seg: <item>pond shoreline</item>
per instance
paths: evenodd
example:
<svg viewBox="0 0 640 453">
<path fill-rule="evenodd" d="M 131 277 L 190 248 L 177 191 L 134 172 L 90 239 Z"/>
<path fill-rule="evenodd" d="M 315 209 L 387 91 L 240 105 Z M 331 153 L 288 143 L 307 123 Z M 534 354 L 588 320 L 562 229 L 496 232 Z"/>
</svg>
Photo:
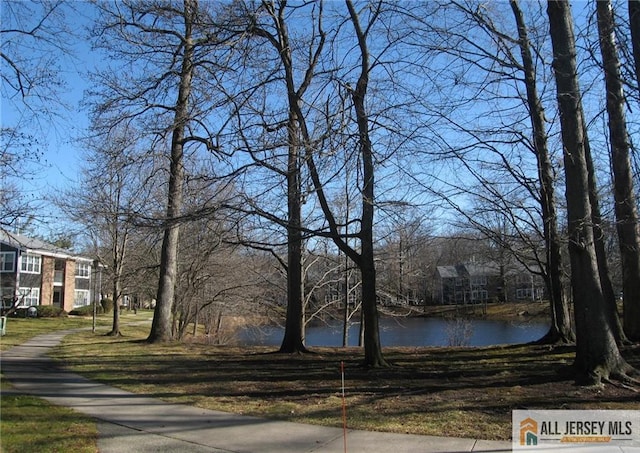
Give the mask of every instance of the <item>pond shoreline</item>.
<svg viewBox="0 0 640 453">
<path fill-rule="evenodd" d="M 480 319 L 502 321 L 509 321 L 526 319 L 549 320 L 549 302 L 517 302 L 478 304 L 456 305 L 439 305 L 417 306 L 385 307 L 380 307 L 380 317 L 406 316 L 413 317 Z"/>
<path fill-rule="evenodd" d="M 406 346 L 411 347 L 434 346 L 438 347 L 449 346 L 487 346 L 493 344 L 510 344 L 531 342 L 541 338 L 548 330 L 549 322 L 543 318 L 521 316 L 513 319 L 490 319 L 486 317 L 452 316 L 412 316 L 406 311 L 379 317 L 379 332 L 381 344 L 385 347 Z M 344 345 L 344 326 L 340 320 L 334 318 L 329 320 L 309 324 L 305 330 L 305 344 L 312 347 L 335 347 Z M 284 332 L 284 326 L 248 326 L 238 329 L 234 344 L 252 346 L 276 346 L 281 343 Z M 349 346 L 357 346 L 361 332 L 359 320 L 352 320 L 349 324 L 347 337 Z"/>
<path fill-rule="evenodd" d="M 550 322 L 548 302 L 515 302 L 513 303 L 500 303 L 468 305 L 398 306 L 378 306 L 381 323 L 395 320 L 399 322 L 403 319 L 413 319 L 459 321 L 495 321 L 517 323 Z M 272 316 L 255 314 L 251 315 L 224 315 L 220 331 L 212 336 L 200 336 L 195 338 L 189 335 L 189 341 L 197 341 L 213 342 L 214 344 L 237 343 L 237 334 L 243 330 L 270 331 L 274 329 L 284 329 L 284 319 L 275 320 Z M 341 324 L 342 310 L 333 310 L 324 317 L 311 320 L 307 325 L 307 329 L 321 328 L 331 324 Z M 359 316 L 355 315 L 350 322 L 350 326 L 358 324 Z"/>
<path fill-rule="evenodd" d="M 463 305 L 438 305 L 416 306 L 407 305 L 391 306 L 378 306 L 380 319 L 393 318 L 435 318 L 458 319 L 477 319 L 495 321 L 525 321 L 529 320 L 544 321 L 550 321 L 548 302 L 510 302 L 507 303 L 471 304 Z M 263 316 L 254 314 L 249 316 L 241 315 L 230 315 L 225 317 L 234 328 L 252 326 L 269 327 L 284 326 L 284 319 L 277 323 L 271 316 Z M 333 310 L 328 312 L 328 316 L 308 321 L 308 327 L 325 325 L 328 320 L 340 321 L 342 317 L 342 310 Z M 353 317 L 350 323 L 357 322 L 357 317 Z"/>
</svg>

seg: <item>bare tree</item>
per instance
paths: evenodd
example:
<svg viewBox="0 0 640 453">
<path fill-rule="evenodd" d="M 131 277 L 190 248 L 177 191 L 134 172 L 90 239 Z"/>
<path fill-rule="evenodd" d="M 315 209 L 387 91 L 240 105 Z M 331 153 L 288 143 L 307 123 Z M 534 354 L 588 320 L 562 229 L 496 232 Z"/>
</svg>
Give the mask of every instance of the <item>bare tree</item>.
<svg viewBox="0 0 640 453">
<path fill-rule="evenodd" d="M 406 207 L 399 206 L 398 211 L 380 235 L 378 249 L 376 255 L 379 265 L 379 287 L 393 298 L 395 304 L 408 305 L 420 305 L 425 304 L 430 294 L 429 286 L 430 276 L 434 273 L 433 262 L 430 258 L 433 244 L 433 236 L 424 223 L 428 216 L 416 215 Z"/>
<path fill-rule="evenodd" d="M 443 100 L 442 131 L 435 132 L 442 138 L 435 156 L 456 166 L 455 174 L 439 178 L 446 188 L 432 192 L 458 213 L 457 227 L 462 222 L 478 230 L 489 239 L 500 256 L 499 263 L 505 269 L 515 260 L 544 279 L 552 315 L 550 330 L 541 342 L 569 342 L 573 340 L 567 297 L 563 280 L 562 255 L 563 239 L 560 233 L 558 207 L 555 192 L 557 180 L 553 166 L 553 153 L 548 144 L 548 129 L 551 123 L 546 119 L 543 98 L 545 87 L 545 55 L 540 36 L 542 14 L 529 7 L 533 12 L 527 24 L 518 1 L 510 2 L 513 20 L 501 9 L 492 4 L 480 7 L 474 2 L 443 2 L 441 13 L 453 20 L 424 24 L 426 36 L 425 45 L 451 57 L 450 67 L 454 74 L 454 79 L 444 78 L 442 82 L 454 93 Z M 506 300 L 507 292 L 503 291 L 502 299 Z"/>
<path fill-rule="evenodd" d="M 174 301 L 177 278 L 179 227 L 176 219 L 180 217 L 182 206 L 182 194 L 184 179 L 184 154 L 185 132 L 189 118 L 189 100 L 194 69 L 194 23 L 197 13 L 197 2 L 193 0 L 185 0 L 184 9 L 180 12 L 184 20 L 184 33 L 180 39 L 180 45 L 184 49 L 181 58 L 179 74 L 179 88 L 175 105 L 175 114 L 171 132 L 170 163 L 167 210 L 162 247 L 160 267 L 160 275 L 154 317 L 151 330 L 148 338 L 148 342 L 160 342 L 172 340 L 172 333 L 170 329 L 170 317 Z"/>
<path fill-rule="evenodd" d="M 607 221 L 605 217 L 602 213 L 601 204 L 601 198 L 598 188 L 595 165 L 591 149 L 591 145 L 587 132 L 587 126 L 583 122 L 584 136 L 584 147 L 587 173 L 587 177 L 589 193 L 588 192 L 591 209 L 591 223 L 594 233 L 594 243 L 600 283 L 608 316 L 609 316 L 614 335 L 618 344 L 622 344 L 628 342 L 626 338 L 618 311 L 616 295 L 613 284 L 611 268 L 608 257 L 606 239 L 606 225 Z"/>
<path fill-rule="evenodd" d="M 251 179 L 246 186 L 248 211 L 286 230 L 286 260 L 281 260 L 287 275 L 287 308 L 284 337 L 280 349 L 284 353 L 307 352 L 303 339 L 304 335 L 303 307 L 304 303 L 302 262 L 304 236 L 313 234 L 310 227 L 304 224 L 302 212 L 307 194 L 303 187 L 303 151 L 306 139 L 301 130 L 306 119 L 306 107 L 314 104 L 305 98 L 316 74 L 316 69 L 324 47 L 324 32 L 322 28 L 323 2 L 291 7 L 286 0 L 271 1 L 265 0 L 256 4 L 238 2 L 237 20 L 230 25 L 237 33 L 246 32 L 247 54 L 252 55 L 252 59 L 244 59 L 245 84 L 229 94 L 234 105 L 237 123 L 235 127 L 240 149 L 246 153 L 254 166 Z M 279 210 L 283 197 L 287 197 L 286 212 Z M 276 245 L 272 239 L 270 247 L 275 253 Z M 268 183 L 256 184 L 263 176 Z M 273 205 L 269 205 L 270 197 L 276 197 Z M 281 189 L 284 185 L 284 194 L 278 195 Z M 309 29 L 300 30 L 308 25 Z"/>
<path fill-rule="evenodd" d="M 575 363 L 576 381 L 597 384 L 612 378 L 627 378 L 632 369 L 622 357 L 617 346 L 611 319 L 608 313 L 600 277 L 595 247 L 595 240 L 585 144 L 586 139 L 576 60 L 576 49 L 572 15 L 567 1 L 548 1 L 547 7 L 554 58 L 554 66 L 564 148 L 564 160 L 566 180 L 566 195 L 569 235 L 569 253 L 571 265 L 571 280 L 575 313 L 577 346 Z"/>
<path fill-rule="evenodd" d="M 315 160 L 314 150 L 310 147 L 311 141 L 307 139 L 306 159 L 314 186 L 323 212 L 330 228 L 330 235 L 336 244 L 360 269 L 362 281 L 362 302 L 364 337 L 364 362 L 366 366 L 375 367 L 389 366 L 383 356 L 380 340 L 376 287 L 376 271 L 374 251 L 374 240 L 375 184 L 374 177 L 375 171 L 373 146 L 370 136 L 370 119 L 366 104 L 367 94 L 371 67 L 370 56 L 367 42 L 370 38 L 369 31 L 379 15 L 381 4 L 372 5 L 372 11 L 367 24 L 361 24 L 358 11 L 350 0 L 346 0 L 350 21 L 354 29 L 358 47 L 360 61 L 355 88 L 348 88 L 352 100 L 357 128 L 357 154 L 361 163 L 361 205 L 360 228 L 356 235 L 359 241 L 359 252 L 348 245 L 339 229 L 336 219 L 328 202 Z M 303 128 L 303 136 L 310 136 Z"/>
<path fill-rule="evenodd" d="M 132 243 L 131 237 L 135 234 L 137 218 L 149 209 L 148 199 L 151 187 L 145 179 L 145 163 L 137 147 L 137 131 L 122 127 L 113 129 L 109 135 L 87 139 L 87 153 L 82 178 L 78 185 L 58 196 L 55 204 L 61 207 L 71 220 L 81 226 L 81 230 L 88 238 L 100 263 L 107 266 L 105 273 L 111 280 L 114 305 L 112 329 L 107 335 L 120 337 L 120 308 L 123 303 L 124 292 L 127 287 L 127 268 L 132 269 L 129 254 Z M 78 193 L 83 193 L 83 197 L 78 197 Z"/>
<path fill-rule="evenodd" d="M 206 159 L 209 153 L 218 149 L 212 140 L 209 121 L 215 121 L 212 111 L 218 106 L 214 98 L 218 91 L 216 52 L 221 41 L 216 33 L 215 17 L 218 5 L 208 3 L 202 8 L 196 0 L 185 0 L 181 2 L 152 1 L 148 2 L 125 1 L 97 3 L 99 19 L 94 31 L 94 42 L 111 56 L 111 66 L 93 75 L 98 88 L 92 92 L 93 113 L 97 123 L 107 130 L 119 124 L 137 123 L 144 132 L 150 150 L 164 153 L 169 163 L 167 174 L 166 210 L 162 220 L 164 235 L 160 257 L 160 271 L 154 318 L 148 342 L 164 342 L 172 339 L 171 316 L 175 293 L 180 223 L 191 218 L 183 212 L 183 188 L 185 181 L 185 166 L 189 156 L 200 153 L 201 158 Z"/>
<path fill-rule="evenodd" d="M 238 246 L 228 244 L 232 224 L 225 217 L 223 211 L 186 224 L 183 228 L 185 234 L 181 235 L 176 298 L 173 308 L 173 324 L 174 336 L 178 339 L 183 339 L 188 331 L 189 326 L 193 326 L 192 332 L 194 337 L 198 336 L 198 326 L 203 325 L 209 339 L 219 344 L 225 341 L 224 332 L 231 333 L 231 326 L 225 329 L 224 320 L 227 316 L 247 314 L 254 312 L 252 304 L 260 292 L 257 276 L 248 272 L 249 267 L 248 258 L 241 253 Z"/>
<path fill-rule="evenodd" d="M 275 35 L 255 26 L 251 32 L 266 39 L 277 51 L 280 56 L 286 87 L 288 107 L 287 129 L 287 169 L 286 173 L 287 187 L 287 312 L 284 337 L 279 352 L 305 352 L 306 348 L 303 341 L 304 333 L 304 325 L 302 259 L 302 227 L 301 208 L 302 204 L 301 177 L 301 143 L 300 122 L 304 120 L 300 109 L 304 95 L 312 80 L 318 59 L 322 52 L 324 38 L 320 20 L 318 20 L 318 44 L 311 40 L 313 48 L 308 52 L 313 56 L 309 61 L 300 85 L 296 86 L 294 64 L 292 52 L 292 44 L 289 39 L 289 32 L 285 16 L 287 1 L 281 1 L 276 5 L 270 2 L 263 2 L 263 5 L 274 24 Z M 322 14 L 322 3 L 320 3 L 320 17 Z M 316 30 L 314 25 L 314 35 Z"/>
<path fill-rule="evenodd" d="M 640 239 L 638 235 L 638 223 L 637 202 L 634 189 L 625 112 L 625 99 L 619 67 L 620 65 L 615 41 L 613 12 L 610 1 L 596 1 L 597 20 L 600 46 L 605 77 L 608 120 L 611 145 L 611 162 L 613 177 L 616 224 L 622 264 L 622 279 L 624 314 L 624 328 L 627 338 L 636 341 L 640 340 Z"/>
<path fill-rule="evenodd" d="M 547 143 L 548 139 L 545 127 L 545 113 L 537 91 L 536 75 L 527 30 L 522 13 L 517 0 L 511 0 L 510 3 L 518 29 L 519 43 L 522 59 L 522 66 L 533 133 L 533 148 L 538 164 L 538 174 L 543 227 L 543 236 L 545 243 L 546 265 L 545 280 L 551 304 L 551 325 L 550 330 L 541 341 L 562 342 L 572 342 L 575 338 L 572 330 L 567 297 L 562 278 L 561 236 L 559 232 L 554 180 L 554 172 Z"/>
</svg>

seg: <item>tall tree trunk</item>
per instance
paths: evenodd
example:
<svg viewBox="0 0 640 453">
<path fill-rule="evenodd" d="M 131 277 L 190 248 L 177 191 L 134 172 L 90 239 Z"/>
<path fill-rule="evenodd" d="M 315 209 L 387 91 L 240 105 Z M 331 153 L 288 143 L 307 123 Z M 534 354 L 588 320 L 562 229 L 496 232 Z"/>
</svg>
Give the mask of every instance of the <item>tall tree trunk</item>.
<svg viewBox="0 0 640 453">
<path fill-rule="evenodd" d="M 362 190 L 362 203 L 361 244 L 362 305 L 364 320 L 364 333 L 365 365 L 373 367 L 387 366 L 387 363 L 383 357 L 379 334 L 376 286 L 376 272 L 374 258 L 373 231 L 374 207 L 375 198 L 374 193 L 374 170 L 372 145 L 369 137 L 367 115 L 365 109 L 364 101 L 366 90 L 366 83 L 361 85 L 360 80 L 353 95 L 355 109 L 357 113 L 360 138 L 360 145 L 362 149 L 364 186 Z"/>
<path fill-rule="evenodd" d="M 377 307 L 376 280 L 376 273 L 373 250 L 373 241 L 369 238 L 364 237 L 362 245 L 363 248 L 362 253 L 361 272 L 362 278 L 362 301 L 364 353 L 364 365 L 370 367 L 384 367 L 388 365 L 383 356 L 380 340 L 379 331 L 379 317 Z M 362 236 L 367 236 L 366 232 Z"/>
<path fill-rule="evenodd" d="M 121 336 L 120 327 L 120 304 L 122 297 L 122 293 L 121 282 L 122 274 L 121 265 L 117 265 L 117 257 L 114 261 L 114 266 L 113 297 L 113 316 L 112 327 L 111 331 L 106 334 L 109 336 Z"/>
<path fill-rule="evenodd" d="M 192 25 L 197 9 L 197 0 L 184 0 L 184 21 L 185 25 L 184 48 L 177 101 L 172 132 L 170 169 L 168 194 L 167 215 L 161 252 L 160 275 L 156 299 L 156 305 L 151 329 L 147 342 L 165 342 L 173 340 L 171 320 L 172 308 L 174 301 L 177 272 L 179 232 L 179 218 L 182 206 L 184 176 L 183 147 L 185 127 L 188 121 L 188 103 L 193 72 L 193 66 L 194 46 L 192 38 Z"/>
<path fill-rule="evenodd" d="M 297 91 L 294 99 L 292 99 L 292 86 L 288 87 L 290 96 L 289 107 L 294 109 L 298 120 L 299 131 L 303 139 L 305 158 L 317 197 L 328 224 L 334 243 L 359 267 L 362 277 L 362 307 L 364 332 L 365 366 L 376 367 L 387 366 L 380 343 L 376 290 L 376 279 L 373 240 L 374 196 L 374 156 L 369 134 L 369 119 L 365 107 L 365 100 L 368 86 L 369 58 L 365 35 L 360 26 L 357 13 L 350 0 L 346 0 L 347 5 L 356 33 L 361 54 L 361 70 L 356 87 L 352 94 L 359 136 L 359 155 L 362 166 L 362 189 L 361 200 L 362 204 L 361 229 L 358 235 L 361 249 L 359 253 L 348 244 L 339 230 L 335 217 L 330 208 L 314 159 L 314 148 L 298 103 L 302 98 L 302 94 L 307 88 L 324 41 L 324 33 L 319 25 L 320 44 L 313 55 L 313 67 L 308 70 L 305 77 L 305 82 Z"/>
<path fill-rule="evenodd" d="M 344 302 L 343 312 L 342 341 L 342 347 L 348 347 L 349 331 L 349 322 L 350 318 L 349 307 L 349 278 L 348 267 L 349 259 L 345 254 L 344 261 L 344 271 L 343 289 L 342 287 L 343 294 L 342 294 Z"/>
<path fill-rule="evenodd" d="M 287 93 L 288 111 L 287 131 L 288 151 L 288 159 L 286 176 L 287 182 L 287 306 L 285 325 L 285 332 L 279 353 L 296 353 L 307 352 L 304 342 L 304 304 L 302 286 L 302 229 L 301 208 L 302 204 L 301 179 L 301 128 L 304 118 L 300 107 L 303 94 L 310 82 L 314 67 L 315 61 L 311 63 L 306 73 L 307 77 L 296 90 L 292 50 L 289 40 L 287 21 L 285 14 L 287 1 L 279 1 L 277 9 L 273 2 L 265 0 L 261 3 L 272 19 L 275 35 L 257 27 L 252 29 L 253 33 L 267 39 L 277 51 L 281 61 Z M 308 139 L 305 134 L 303 140 Z"/>
<path fill-rule="evenodd" d="M 374 205 L 375 201 L 374 186 L 374 173 L 373 150 L 369 134 L 369 119 L 365 104 L 370 66 L 368 49 L 365 35 L 360 25 L 358 15 L 351 0 L 345 0 L 356 32 L 361 55 L 361 69 L 355 89 L 352 94 L 353 101 L 357 119 L 360 152 L 363 168 L 362 210 L 360 238 L 361 242 L 361 257 L 360 268 L 362 276 L 362 305 L 364 321 L 364 332 L 365 366 L 379 367 L 388 365 L 382 354 L 379 332 L 376 287 L 376 275 L 374 259 L 373 234 Z"/>
<path fill-rule="evenodd" d="M 611 146 L 611 163 L 613 176 L 616 223 L 621 256 L 624 315 L 624 331 L 628 339 L 635 341 L 640 340 L 640 242 L 638 236 L 638 216 L 629 151 L 629 145 L 624 107 L 625 100 L 619 66 L 620 66 L 615 40 L 613 12 L 609 0 L 596 2 L 600 46 L 605 76 L 607 105 Z"/>
<path fill-rule="evenodd" d="M 302 270 L 302 237 L 300 168 L 298 122 L 295 114 L 291 112 L 289 118 L 288 137 L 289 143 L 287 181 L 288 216 L 287 231 L 287 257 L 287 308 L 285 326 L 285 332 L 280 349 L 281 353 L 292 353 L 307 352 L 303 339 L 304 328 L 303 315 Z"/>
<path fill-rule="evenodd" d="M 113 308 L 112 325 L 112 329 L 107 334 L 107 336 L 121 336 L 120 327 L 120 304 L 122 296 L 121 293 L 121 286 L 119 281 L 114 281 L 114 301 Z"/>
<path fill-rule="evenodd" d="M 606 248 L 604 240 L 605 234 L 602 228 L 603 221 L 600 208 L 595 171 L 588 137 L 587 128 L 583 117 L 584 143 L 585 157 L 587 166 L 589 190 L 589 197 L 591 205 L 592 215 L 592 223 L 594 232 L 595 248 L 599 274 L 607 315 L 609 316 L 615 339 L 619 345 L 627 341 L 618 312 L 615 293 L 610 275 L 609 265 L 607 259 Z"/>
<path fill-rule="evenodd" d="M 112 248 L 113 284 L 113 300 L 114 298 L 112 329 L 107 335 L 110 336 L 120 336 L 120 304 L 122 297 L 122 283 L 123 265 L 125 261 L 125 256 L 127 244 L 127 233 L 122 232 L 123 236 L 121 240 L 121 225 L 119 221 L 120 214 L 116 213 L 112 220 L 111 228 L 113 228 L 111 234 Z M 117 211 L 121 208 L 120 199 L 121 187 L 119 187 L 117 192 L 115 205 Z"/>
<path fill-rule="evenodd" d="M 561 0 L 549 0 L 547 9 L 553 50 L 558 103 L 560 112 L 566 182 L 566 195 L 569 237 L 569 252 L 571 267 L 571 276 L 576 322 L 576 356 L 574 364 L 576 371 L 576 380 L 581 383 L 598 384 L 611 377 L 623 377 L 632 369 L 622 357 L 617 346 L 604 298 L 596 254 L 585 146 L 585 130 L 577 72 L 576 51 L 572 16 L 568 2 Z"/>
<path fill-rule="evenodd" d="M 519 42 L 523 63 L 527 98 L 534 137 L 534 149 L 536 157 L 540 184 L 540 199 L 542 215 L 546 257 L 545 282 L 550 301 L 551 317 L 551 324 L 550 329 L 540 342 L 547 343 L 569 343 L 575 341 L 575 336 L 571 326 L 571 321 L 568 302 L 562 278 L 561 238 L 558 229 L 558 222 L 554 184 L 554 173 L 547 144 L 547 138 L 544 109 L 537 92 L 535 67 L 532 58 L 526 24 L 517 0 L 511 0 L 510 4 L 518 27 Z"/>
</svg>

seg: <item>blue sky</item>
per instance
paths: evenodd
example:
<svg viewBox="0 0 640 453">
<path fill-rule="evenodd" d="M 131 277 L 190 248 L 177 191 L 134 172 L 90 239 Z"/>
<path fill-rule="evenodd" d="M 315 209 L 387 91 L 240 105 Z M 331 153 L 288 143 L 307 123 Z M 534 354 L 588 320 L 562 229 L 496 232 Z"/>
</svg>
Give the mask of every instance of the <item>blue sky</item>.
<svg viewBox="0 0 640 453">
<path fill-rule="evenodd" d="M 30 101 L 35 109 L 49 109 L 52 114 L 24 116 L 20 113 L 25 107 L 21 102 L 11 102 L 3 98 L 1 113 L 3 126 L 21 126 L 25 130 L 38 137 L 43 155 L 41 165 L 35 167 L 32 176 L 24 179 L 22 185 L 26 195 L 36 200 L 41 200 L 42 211 L 37 214 L 47 222 L 38 225 L 38 233 L 46 237 L 56 232 L 64 231 L 65 226 L 61 216 L 57 215 L 55 209 L 45 201 L 47 196 L 56 193 L 77 183 L 84 152 L 77 139 L 84 134 L 88 123 L 88 112 L 80 107 L 83 93 L 87 86 L 85 74 L 100 65 L 99 57 L 92 53 L 86 40 L 76 38 L 70 51 L 73 56 L 64 54 L 54 48 L 30 48 L 34 55 L 49 56 L 54 55 L 57 74 L 66 82 L 66 86 L 60 93 L 60 100 L 66 104 L 66 109 L 55 103 L 49 103 L 44 106 L 38 104 L 37 100 Z M 76 11 L 65 11 L 64 19 L 69 29 L 78 34 L 82 34 L 92 12 L 92 7 L 84 1 L 68 2 L 65 6 Z M 577 22 L 584 22 L 584 16 L 589 10 L 581 6 L 590 4 L 588 2 L 573 2 Z M 3 10 L 7 9 L 3 3 Z"/>
<path fill-rule="evenodd" d="M 81 109 L 82 94 L 87 87 L 84 76 L 96 63 L 87 42 L 78 36 L 64 44 L 70 46 L 68 55 L 49 43 L 12 35 L 2 43 L 3 51 L 20 50 L 16 53 L 28 69 L 39 67 L 53 71 L 55 76 L 64 83 L 52 93 L 48 87 L 33 91 L 35 95 L 24 98 L 19 95 L 10 96 L 3 86 L 1 112 L 2 127 L 16 127 L 22 132 L 33 136 L 37 141 L 41 157 L 38 163 L 29 163 L 28 173 L 20 181 L 24 195 L 40 208 L 36 214 L 44 220 L 35 225 L 37 233 L 46 236 L 63 228 L 60 217 L 47 201 L 49 196 L 71 186 L 77 182 L 82 153 L 78 140 L 88 125 L 87 112 Z M 86 2 L 72 2 L 74 12 L 67 5 L 57 18 L 52 19 L 51 28 L 43 32 L 43 36 L 48 35 L 67 36 L 62 27 L 66 26 L 74 34 L 82 34 L 87 21 L 85 15 L 89 10 Z M 12 25 L 19 22 L 25 30 L 41 17 L 42 12 L 36 5 L 17 2 L 17 6 L 2 4 L 3 23 Z M 20 9 L 25 5 L 32 8 L 25 16 L 18 16 L 27 10 Z M 53 97 L 53 101 L 49 99 L 43 100 L 40 96 Z M 2 69 L 3 73 L 9 69 L 5 65 Z"/>
</svg>

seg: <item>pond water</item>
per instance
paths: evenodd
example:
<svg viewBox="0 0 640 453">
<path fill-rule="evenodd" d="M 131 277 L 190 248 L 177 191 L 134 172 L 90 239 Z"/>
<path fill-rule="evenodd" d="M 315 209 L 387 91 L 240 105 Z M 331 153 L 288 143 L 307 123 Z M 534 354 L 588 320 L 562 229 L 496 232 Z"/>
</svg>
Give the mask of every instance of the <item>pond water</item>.
<svg viewBox="0 0 640 453">
<path fill-rule="evenodd" d="M 498 344 L 509 344 L 524 343 L 540 339 L 548 330 L 549 324 L 540 320 L 530 321 L 525 320 L 511 321 L 469 320 L 452 320 L 441 318 L 382 318 L 379 323 L 382 347 L 401 346 L 483 346 Z M 339 321 L 324 325 L 308 327 L 306 334 L 306 346 L 328 346 L 333 347 L 342 346 L 342 325 Z M 280 327 L 269 327 L 253 328 L 249 327 L 238 333 L 239 344 L 250 345 L 279 346 L 283 337 L 284 329 Z M 350 326 L 349 335 L 349 346 L 357 346 L 358 340 L 359 324 L 355 323 Z"/>
</svg>

